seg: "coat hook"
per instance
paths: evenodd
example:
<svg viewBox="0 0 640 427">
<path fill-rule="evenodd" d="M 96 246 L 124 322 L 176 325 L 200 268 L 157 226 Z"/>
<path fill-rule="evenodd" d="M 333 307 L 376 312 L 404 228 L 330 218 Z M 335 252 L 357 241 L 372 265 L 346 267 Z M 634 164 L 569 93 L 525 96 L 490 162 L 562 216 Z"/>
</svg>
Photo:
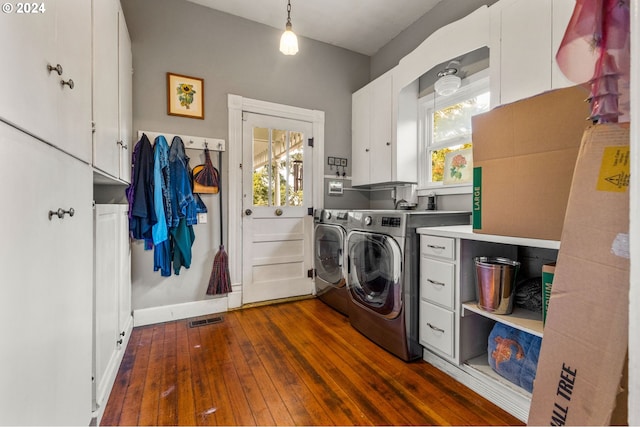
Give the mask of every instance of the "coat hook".
<svg viewBox="0 0 640 427">
<path fill-rule="evenodd" d="M 204 144 L 205 149 L 208 149 L 208 144 L 206 140 L 205 139 Z"/>
</svg>

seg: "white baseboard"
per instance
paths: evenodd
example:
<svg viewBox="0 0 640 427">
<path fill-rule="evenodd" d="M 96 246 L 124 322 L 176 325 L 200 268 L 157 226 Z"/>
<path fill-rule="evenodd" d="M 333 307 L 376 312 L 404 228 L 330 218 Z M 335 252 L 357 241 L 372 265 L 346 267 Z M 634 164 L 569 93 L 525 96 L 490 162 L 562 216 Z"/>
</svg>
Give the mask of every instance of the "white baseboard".
<svg viewBox="0 0 640 427">
<path fill-rule="evenodd" d="M 171 305 L 134 310 L 134 327 L 183 319 L 193 317 L 228 311 L 228 307 L 229 297 L 226 296 L 222 297 L 214 298 L 198 301 Z"/>
</svg>

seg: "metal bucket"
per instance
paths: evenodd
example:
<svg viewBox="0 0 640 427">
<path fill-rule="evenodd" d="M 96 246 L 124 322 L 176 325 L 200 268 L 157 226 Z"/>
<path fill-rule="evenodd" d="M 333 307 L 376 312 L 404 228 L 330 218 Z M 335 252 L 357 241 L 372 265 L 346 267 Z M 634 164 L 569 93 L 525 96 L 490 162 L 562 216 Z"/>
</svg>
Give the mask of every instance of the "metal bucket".
<svg viewBox="0 0 640 427">
<path fill-rule="evenodd" d="M 478 300 L 478 307 L 486 311 L 496 314 L 511 314 L 513 307 L 513 302 L 515 286 L 515 279 L 521 263 L 506 258 L 492 257 L 475 257 L 476 273 L 476 289 Z"/>
</svg>

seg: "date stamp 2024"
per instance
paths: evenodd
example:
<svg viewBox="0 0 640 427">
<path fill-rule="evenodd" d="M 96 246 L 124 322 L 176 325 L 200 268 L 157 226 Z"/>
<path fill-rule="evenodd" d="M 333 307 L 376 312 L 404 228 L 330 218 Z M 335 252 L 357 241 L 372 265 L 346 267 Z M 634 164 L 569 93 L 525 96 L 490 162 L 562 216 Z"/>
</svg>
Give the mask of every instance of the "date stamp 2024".
<svg viewBox="0 0 640 427">
<path fill-rule="evenodd" d="M 44 2 L 18 2 L 16 3 L 6 2 L 1 4 L 2 12 L 6 14 L 42 14 L 46 12 L 46 7 Z"/>
</svg>

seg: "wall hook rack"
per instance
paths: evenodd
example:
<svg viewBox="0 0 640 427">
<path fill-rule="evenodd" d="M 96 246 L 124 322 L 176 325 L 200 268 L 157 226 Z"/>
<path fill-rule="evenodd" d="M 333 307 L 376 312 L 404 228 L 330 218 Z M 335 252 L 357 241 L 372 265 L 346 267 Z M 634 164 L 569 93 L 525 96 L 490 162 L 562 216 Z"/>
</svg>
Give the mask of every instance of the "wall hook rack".
<svg viewBox="0 0 640 427">
<path fill-rule="evenodd" d="M 199 149 L 203 150 L 206 148 L 212 151 L 225 151 L 226 145 L 226 141 L 223 139 L 212 138 L 199 136 L 192 136 L 177 134 L 170 132 L 162 132 L 138 130 L 137 135 L 139 141 L 143 133 L 147 135 L 152 144 L 157 136 L 164 135 L 170 145 L 173 136 L 179 136 L 185 145 L 185 149 Z"/>
</svg>

